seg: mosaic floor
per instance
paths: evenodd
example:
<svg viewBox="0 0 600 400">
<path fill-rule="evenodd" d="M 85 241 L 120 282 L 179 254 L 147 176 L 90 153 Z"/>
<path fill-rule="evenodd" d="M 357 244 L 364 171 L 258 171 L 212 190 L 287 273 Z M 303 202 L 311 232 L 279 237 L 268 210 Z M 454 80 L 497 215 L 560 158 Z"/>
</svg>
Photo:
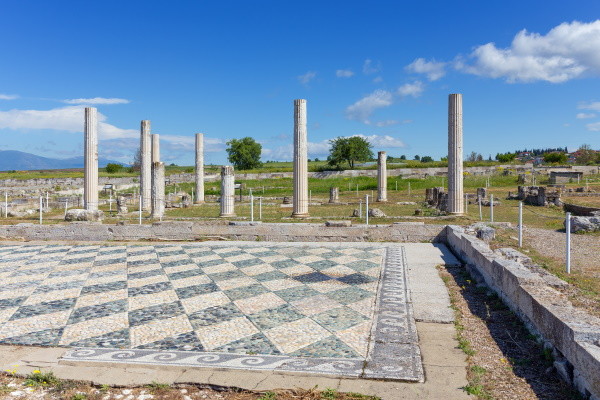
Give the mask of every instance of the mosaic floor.
<svg viewBox="0 0 600 400">
<path fill-rule="evenodd" d="M 76 347 L 63 358 L 87 361 L 112 361 L 300 371 L 380 378 L 422 380 L 422 371 L 414 326 L 406 293 L 403 250 L 401 246 L 355 245 L 244 244 L 197 244 L 103 246 L 26 245 L 0 246 L 0 344 L 13 344 Z"/>
</svg>

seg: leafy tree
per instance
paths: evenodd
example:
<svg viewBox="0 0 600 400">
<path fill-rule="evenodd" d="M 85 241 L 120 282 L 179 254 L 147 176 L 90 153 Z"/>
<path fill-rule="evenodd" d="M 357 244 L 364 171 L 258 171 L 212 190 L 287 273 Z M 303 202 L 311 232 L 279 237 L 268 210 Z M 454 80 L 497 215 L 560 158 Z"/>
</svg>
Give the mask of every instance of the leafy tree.
<svg viewBox="0 0 600 400">
<path fill-rule="evenodd" d="M 498 153 L 496 156 L 496 160 L 497 160 L 504 163 L 513 161 L 515 159 L 516 155 L 517 154 L 513 153 L 507 152 L 509 153 Z"/>
<path fill-rule="evenodd" d="M 415 155 L 414 157 L 414 161 L 415 160 L 419 161 L 420 160 L 420 156 L 419 155 Z"/>
<path fill-rule="evenodd" d="M 132 171 L 130 172 L 136 171 L 140 171 L 141 169 L 141 149 L 139 146 L 134 155 L 134 158 L 130 168 Z"/>
<path fill-rule="evenodd" d="M 597 155 L 595 151 L 590 148 L 592 147 L 588 144 L 584 144 L 576 151 L 577 155 L 575 159 L 575 163 L 585 165 L 594 163 L 596 159 Z"/>
<path fill-rule="evenodd" d="M 329 155 L 327 159 L 329 165 L 339 167 L 343 162 L 348 162 L 350 168 L 354 168 L 355 162 L 360 161 L 367 161 L 373 158 L 372 145 L 364 138 L 357 136 L 353 136 L 351 137 L 340 137 L 330 140 L 331 147 Z"/>
<path fill-rule="evenodd" d="M 106 172 L 109 173 L 117 173 L 123 170 L 123 165 L 115 163 L 108 163 L 105 168 Z"/>
<path fill-rule="evenodd" d="M 448 157 L 446 156 L 442 157 L 441 157 L 440 161 L 445 162 L 449 161 L 448 160 Z"/>
<path fill-rule="evenodd" d="M 245 137 L 241 139 L 232 139 L 226 143 L 227 145 L 228 160 L 233 164 L 236 169 L 241 170 L 247 170 L 260 167 L 262 164 L 260 160 L 262 148 L 263 146 L 250 137 Z"/>
<path fill-rule="evenodd" d="M 421 158 L 421 162 L 424 163 L 432 162 L 434 161 L 432 157 L 428 156 L 424 156 Z"/>
<path fill-rule="evenodd" d="M 400 158 L 402 160 L 406 160 L 406 156 L 405 155 L 401 155 Z"/>
<path fill-rule="evenodd" d="M 568 158 L 566 154 L 562 152 L 553 152 L 551 153 L 545 153 L 543 156 L 544 162 L 549 163 L 558 163 L 562 164 L 566 163 Z"/>
</svg>

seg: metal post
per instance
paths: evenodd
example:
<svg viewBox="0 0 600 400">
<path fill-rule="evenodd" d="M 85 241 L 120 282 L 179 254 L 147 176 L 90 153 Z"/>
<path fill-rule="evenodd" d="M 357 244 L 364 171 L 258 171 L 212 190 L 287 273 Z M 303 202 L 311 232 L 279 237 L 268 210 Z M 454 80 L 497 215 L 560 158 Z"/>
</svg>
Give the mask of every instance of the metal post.
<svg viewBox="0 0 600 400">
<path fill-rule="evenodd" d="M 138 198 L 139 202 L 139 225 L 143 224 L 142 223 L 142 197 L 141 194 Z"/>
<path fill-rule="evenodd" d="M 5 218 L 9 217 L 8 216 L 7 214 L 8 212 L 8 207 L 7 192 L 5 192 Z"/>
<path fill-rule="evenodd" d="M 358 197 L 358 184 L 356 184 L 356 194 Z"/>
<path fill-rule="evenodd" d="M 65 216 L 66 216 L 68 208 L 68 198 L 66 198 L 65 203 Z"/>
<path fill-rule="evenodd" d="M 309 190 L 309 206 L 312 202 L 312 190 Z"/>
<path fill-rule="evenodd" d="M 50 193 L 46 192 L 46 208 L 49 208 L 49 194 Z"/>
<path fill-rule="evenodd" d="M 359 206 L 359 218 L 362 218 L 362 199 L 360 199 Z"/>
<path fill-rule="evenodd" d="M 411 184 L 412 183 L 408 182 L 408 195 L 410 198 L 411 194 Z"/>
<path fill-rule="evenodd" d="M 482 210 L 481 197 L 478 197 L 479 212 L 480 220 L 481 221 L 483 220 L 482 215 Z"/>
<path fill-rule="evenodd" d="M 490 196 L 490 222 L 494 222 L 494 198 L 492 193 Z"/>
<path fill-rule="evenodd" d="M 465 194 L 464 199 L 465 214 L 469 213 L 468 212 L 468 196 L 469 195 Z"/>
<path fill-rule="evenodd" d="M 262 199 L 264 198 L 260 197 L 259 200 L 259 220 L 262 220 Z"/>
<path fill-rule="evenodd" d="M 351 184 L 352 183 L 348 182 L 348 191 L 352 190 L 351 189 Z"/>
<path fill-rule="evenodd" d="M 194 204 L 194 190 L 192 187 L 191 192 L 191 203 Z"/>
<path fill-rule="evenodd" d="M 570 220 L 571 216 L 571 212 L 567 212 L 566 215 L 565 225 L 566 233 L 566 272 L 570 274 L 571 270 L 570 244 L 571 228 L 570 230 L 571 225 L 571 221 Z"/>
<path fill-rule="evenodd" d="M 519 212 L 518 219 L 519 217 L 518 228 L 518 246 L 521 247 L 522 247 L 522 236 L 523 232 L 522 209 L 523 204 L 521 200 L 519 203 Z"/>
<path fill-rule="evenodd" d="M 369 195 L 366 195 L 365 212 L 366 220 L 366 224 L 368 227 L 369 223 Z"/>
<path fill-rule="evenodd" d="M 586 179 L 586 192 L 590 191 L 589 190 L 589 181 L 587 177 Z"/>
<path fill-rule="evenodd" d="M 110 195 L 109 198 L 109 211 L 111 214 L 112 210 L 112 195 Z"/>
<path fill-rule="evenodd" d="M 399 182 L 395 181 L 395 190 L 398 191 L 398 183 Z"/>
<path fill-rule="evenodd" d="M 250 199 L 251 215 L 251 222 L 255 221 L 254 220 L 254 197 L 251 193 L 250 195 Z"/>
<path fill-rule="evenodd" d="M 42 224 L 43 222 L 43 198 L 44 197 L 40 196 L 39 201 L 39 223 Z"/>
</svg>

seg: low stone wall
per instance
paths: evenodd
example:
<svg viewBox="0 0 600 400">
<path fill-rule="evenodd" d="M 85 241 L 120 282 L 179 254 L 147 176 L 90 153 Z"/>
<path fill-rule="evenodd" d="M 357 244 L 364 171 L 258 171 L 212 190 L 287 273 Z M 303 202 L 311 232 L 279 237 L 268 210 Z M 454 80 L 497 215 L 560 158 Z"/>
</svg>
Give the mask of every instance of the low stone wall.
<svg viewBox="0 0 600 400">
<path fill-rule="evenodd" d="M 592 212 L 600 212 L 600 208 L 582 206 L 568 203 L 563 203 L 563 207 L 566 212 L 570 212 L 574 215 L 579 216 L 593 216 Z"/>
<path fill-rule="evenodd" d="M 327 227 L 322 224 L 308 224 L 304 223 L 239 225 L 215 224 L 205 224 L 197 222 L 178 222 L 166 221 L 151 224 L 135 225 L 137 224 L 110 225 L 98 223 L 77 222 L 53 225 L 20 224 L 16 225 L 0 225 L 0 238 L 32 241 L 38 240 L 85 241 L 143 241 L 180 240 L 185 241 L 216 240 L 273 241 L 295 241 L 310 242 L 314 241 L 339 242 L 390 241 L 399 242 L 444 242 L 445 225 L 427 225 L 416 223 L 396 223 L 389 225 L 372 225 L 368 227 L 363 225 L 347 227 Z"/>
<path fill-rule="evenodd" d="M 528 326 L 532 331 L 537 333 L 545 340 L 545 344 L 553 349 L 555 357 L 555 366 L 564 379 L 572 384 L 587 398 L 600 400 L 600 319 L 574 308 L 565 296 L 555 288 L 567 284 L 554 276 L 541 274 L 517 261 L 510 260 L 491 250 L 487 244 L 471 235 L 466 234 L 462 228 L 457 226 L 447 226 L 446 231 L 447 244 L 467 265 L 468 269 L 475 275 L 483 279 L 488 286 L 498 293 L 503 300 Z M 514 259 L 527 258 L 523 254 L 513 251 Z"/>
</svg>

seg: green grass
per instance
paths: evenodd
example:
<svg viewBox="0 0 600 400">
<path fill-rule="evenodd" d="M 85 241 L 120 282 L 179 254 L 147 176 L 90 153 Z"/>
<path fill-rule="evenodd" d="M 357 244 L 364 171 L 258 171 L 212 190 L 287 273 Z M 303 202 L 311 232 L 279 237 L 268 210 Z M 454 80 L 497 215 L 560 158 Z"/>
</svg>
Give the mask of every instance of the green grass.
<svg viewBox="0 0 600 400">
<path fill-rule="evenodd" d="M 42 386 L 54 386 L 59 385 L 61 381 L 56 377 L 54 376 L 53 372 L 45 372 L 35 371 L 26 376 L 24 383 L 27 386 L 33 387 Z"/>
</svg>

